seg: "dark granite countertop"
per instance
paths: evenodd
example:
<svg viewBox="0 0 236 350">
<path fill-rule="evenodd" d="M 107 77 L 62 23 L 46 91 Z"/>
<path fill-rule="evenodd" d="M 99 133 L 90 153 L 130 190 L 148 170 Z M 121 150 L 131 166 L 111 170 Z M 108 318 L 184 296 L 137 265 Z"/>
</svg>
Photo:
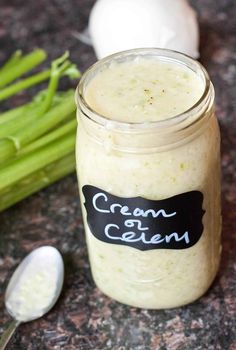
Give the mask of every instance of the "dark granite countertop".
<svg viewBox="0 0 236 350">
<path fill-rule="evenodd" d="M 55 307 L 47 316 L 32 323 L 21 325 L 8 347 L 9 350 L 63 349 L 68 350 L 192 350 L 236 350 L 236 190 L 235 186 L 236 168 L 236 2 L 232 0 L 192 0 L 193 5 L 197 8 L 201 27 L 201 60 L 207 68 L 216 87 L 216 107 L 222 135 L 223 203 L 223 254 L 219 273 L 213 285 L 205 296 L 195 303 L 178 309 L 161 311 L 150 311 L 131 308 L 112 301 L 96 289 L 91 277 L 85 244 L 75 175 L 71 175 L 45 190 L 29 198 L 0 214 L 0 333 L 10 319 L 4 308 L 4 293 L 7 281 L 15 267 L 26 254 L 36 247 L 49 244 L 59 248 L 63 255 L 66 268 L 65 284 L 61 298 Z M 26 0 L 0 0 L 0 63 L 17 48 L 28 51 L 37 46 L 47 49 L 50 58 L 60 55 L 64 50 L 69 49 L 73 59 L 83 71 L 87 67 L 96 60 L 92 49 L 76 40 L 72 33 L 84 29 L 93 0 Z"/>
</svg>

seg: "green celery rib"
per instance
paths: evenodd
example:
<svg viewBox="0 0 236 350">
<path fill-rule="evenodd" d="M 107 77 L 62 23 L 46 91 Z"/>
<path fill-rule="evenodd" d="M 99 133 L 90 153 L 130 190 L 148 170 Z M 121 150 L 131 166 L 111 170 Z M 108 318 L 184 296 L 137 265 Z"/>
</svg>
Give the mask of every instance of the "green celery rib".
<svg viewBox="0 0 236 350">
<path fill-rule="evenodd" d="M 76 132 L 77 121 L 76 120 L 75 115 L 73 115 L 73 120 L 72 120 L 60 127 L 41 137 L 35 141 L 24 147 L 18 152 L 18 156 L 21 156 L 28 153 L 33 151 L 41 147 L 46 145 L 51 142 L 68 133 L 73 131 Z"/>
<path fill-rule="evenodd" d="M 25 177 L 34 172 L 39 170 L 53 162 L 65 156 L 73 151 L 75 146 L 75 132 L 71 132 L 66 135 L 43 147 L 31 153 L 18 158 L 10 164 L 2 168 L 0 172 L 0 192 L 4 190 L 5 188 L 14 184 Z"/>
<path fill-rule="evenodd" d="M 2 140 L 3 139 L 15 134 L 18 131 L 25 127 L 29 123 L 40 116 L 41 107 L 40 107 L 42 103 L 30 102 L 25 109 L 23 105 L 22 110 L 16 111 L 11 115 L 10 110 L 8 115 L 2 117 L 5 117 L 5 123 L 0 122 L 0 144 Z M 1 116 L 0 119 L 1 121 Z"/>
<path fill-rule="evenodd" d="M 26 78 L 5 88 L 0 90 L 0 101 L 4 100 L 15 94 L 20 91 L 24 90 L 32 86 L 40 83 L 46 80 L 50 77 L 50 70 L 46 70 L 46 71 L 38 73 L 28 78 Z"/>
<path fill-rule="evenodd" d="M 0 99 L 1 101 L 1 96 L 5 98 L 6 96 L 5 94 L 1 95 L 1 93 L 6 91 L 6 89 L 13 90 L 9 93 L 14 93 L 19 89 L 19 85 L 22 90 L 23 84 L 25 87 L 25 81 L 29 86 L 29 84 L 34 85 L 40 80 L 50 77 L 49 83 L 46 92 L 45 98 L 40 101 L 42 103 L 38 103 L 38 108 L 34 110 L 30 110 L 23 115 L 20 121 L 15 122 L 14 117 L 12 117 L 8 120 L 6 124 L 1 127 L 0 132 L 0 138 L 6 138 L 13 137 L 15 132 L 26 126 L 26 122 L 32 122 L 31 115 L 35 119 L 47 112 L 52 105 L 56 96 L 56 89 L 57 91 L 59 81 L 62 75 L 68 75 L 71 77 L 78 77 L 80 74 L 77 68 L 67 59 L 69 54 L 68 51 L 62 56 L 53 61 L 51 65 L 51 69 L 45 72 L 36 75 L 18 83 L 14 85 L 14 84 L 5 89 L 0 92 Z"/>
<path fill-rule="evenodd" d="M 13 109 L 7 111 L 0 114 L 0 133 L 1 131 L 1 125 L 14 119 L 20 116 L 29 109 L 32 104 L 32 102 L 29 102 L 29 103 L 22 105 Z"/>
<path fill-rule="evenodd" d="M 0 140 L 0 151 L 1 149 L 0 156 L 0 173 L 2 170 L 3 165 L 1 163 L 1 159 L 5 160 L 4 161 L 4 162 L 9 160 L 9 155 L 15 154 L 16 152 L 16 143 L 13 141 L 9 139 L 2 139 L 4 140 Z"/>
<path fill-rule="evenodd" d="M 22 56 L 22 51 L 20 50 L 16 50 L 18 51 L 15 51 L 12 55 L 0 69 L 0 75 L 5 71 L 6 71 L 14 66 L 14 65 L 18 64 Z"/>
<path fill-rule="evenodd" d="M 25 115 L 34 108 L 40 104 L 41 104 L 44 99 L 46 95 L 47 90 L 41 90 L 36 94 L 30 102 L 24 104 L 14 108 L 1 113 L 0 114 L 0 138 L 7 136 L 2 130 L 7 126 L 5 125 L 9 126 L 10 124 L 14 124 L 15 126 L 16 122 L 12 120 L 19 117 L 23 119 Z M 54 102 L 58 103 L 61 99 L 61 96 L 57 93 L 54 97 L 53 103 Z M 65 92 L 63 92 L 64 96 Z M 4 126 L 1 124 L 5 124 Z"/>
<path fill-rule="evenodd" d="M 53 101 L 53 97 L 55 96 L 58 86 L 60 78 L 64 75 L 66 75 L 73 79 L 79 77 L 80 73 L 75 65 L 71 63 L 68 59 L 69 55 L 69 52 L 65 52 L 62 56 L 54 60 L 51 65 L 50 77 L 49 86 L 48 84 L 47 94 L 42 106 L 42 113 L 46 112 L 51 106 Z"/>
<path fill-rule="evenodd" d="M 75 93 L 71 93 L 63 102 L 52 108 L 39 119 L 37 113 L 35 115 L 31 114 L 28 123 L 13 135 L 8 133 L 9 137 L 0 140 L 0 150 L 1 148 L 0 157 L 0 164 L 5 162 L 9 160 L 9 158 L 14 157 L 21 148 L 25 145 L 31 142 L 44 134 L 50 130 L 68 117 L 71 113 L 75 111 L 74 94 Z"/>
<path fill-rule="evenodd" d="M 59 104 L 52 108 L 40 118 L 38 118 L 24 130 L 21 130 L 14 135 L 19 139 L 21 145 L 24 145 L 34 140 L 42 135 L 46 132 L 54 127 L 67 118 L 70 114 L 74 112 L 76 108 L 74 100 L 74 93 L 66 98 Z"/>
<path fill-rule="evenodd" d="M 48 106 L 48 98 L 46 102 L 44 97 L 43 100 L 39 93 L 33 101 L 26 105 L 24 105 L 28 107 L 24 109 L 22 106 L 22 114 L 19 106 L 19 113 L 14 110 L 3 113 L 0 117 L 0 144 L 2 139 L 7 138 L 7 137 L 15 135 L 15 133 L 27 127 L 30 123 L 34 123 L 44 112 L 46 103 Z M 52 106 L 51 110 L 58 105 L 65 102 L 69 98 L 72 96 L 72 90 L 52 96 Z M 17 117 L 20 117 L 16 120 L 13 120 Z M 11 113 L 15 114 L 15 116 L 12 116 Z M 3 117 L 3 123 L 1 121 Z M 48 90 L 47 93 L 48 96 Z M 4 122 L 5 118 L 5 124 Z M 1 160 L 1 155 L 0 158 Z"/>
<path fill-rule="evenodd" d="M 30 175 L 17 183 L 12 187 L 9 188 L 8 191 L 2 194 L 0 192 L 0 211 L 2 211 L 30 195 L 53 183 L 57 181 L 63 177 L 71 173 L 75 170 L 75 156 L 73 152 L 62 158 L 58 160 L 41 170 L 35 173 Z"/>
<path fill-rule="evenodd" d="M 22 88 L 25 83 L 35 84 L 39 80 L 44 79 L 50 75 L 50 79 L 48 87 L 44 99 L 41 99 L 40 103 L 38 103 L 38 108 L 34 110 L 24 110 L 24 114 L 22 113 L 21 120 L 15 122 L 13 114 L 9 113 L 5 113 L 4 118 L 0 116 L 0 124 L 3 124 L 0 130 L 0 139 L 5 138 L 14 137 L 14 133 L 27 125 L 25 124 L 32 122 L 32 115 L 34 119 L 35 119 L 47 112 L 52 105 L 52 104 L 61 99 L 61 97 L 56 95 L 56 92 L 58 85 L 59 80 L 62 75 L 67 75 L 71 78 L 79 77 L 80 73 L 75 65 L 74 65 L 67 59 L 69 54 L 67 51 L 64 55 L 54 60 L 51 65 L 51 70 L 44 72 L 29 78 L 16 84 L 14 88 L 14 84 L 7 88 L 12 89 L 11 93 L 16 92 L 20 87 Z M 5 89 L 0 92 L 0 100 L 1 98 L 1 92 L 5 92 L 7 90 Z M 3 147 L 7 147 L 7 145 L 3 145 Z M 4 121 L 7 123 L 4 125 Z M 65 97 L 67 95 L 64 93 Z"/>
<path fill-rule="evenodd" d="M 35 118 L 39 116 L 39 106 L 34 105 L 34 107 L 30 105 L 26 109 L 22 109 L 22 113 L 21 114 L 19 110 L 19 115 L 16 111 L 15 117 L 11 116 L 10 117 L 5 123 L 0 124 L 1 125 L 0 130 L 0 144 L 1 144 L 3 140 L 5 142 L 4 138 L 5 139 L 13 135 L 18 131 L 22 130 L 22 128 L 23 128 Z"/>
<path fill-rule="evenodd" d="M 32 108 L 36 108 L 38 105 L 43 103 L 43 96 L 45 96 L 46 90 L 42 90 L 35 96 L 31 102 L 25 104 L 20 106 L 13 109 L 8 110 L 2 113 L 0 113 L 0 138 L 6 137 L 13 132 L 14 132 L 21 127 L 21 123 L 18 128 L 18 124 L 19 120 L 15 121 L 12 120 L 18 117 L 24 119 L 26 115 L 30 113 L 34 113 Z M 67 92 L 62 92 L 58 93 L 58 92 L 54 95 L 52 103 L 52 106 L 56 106 L 55 105 L 62 102 L 71 92 L 65 91 Z M 6 126 L 8 127 L 8 130 L 3 131 Z M 11 124 L 12 126 L 12 130 L 9 130 L 10 126 Z M 1 124 L 5 124 L 4 126 Z"/>
<path fill-rule="evenodd" d="M 51 66 L 50 75 L 50 79 L 49 84 L 47 89 L 47 93 L 44 101 L 42 105 L 41 112 L 42 113 L 46 112 L 51 106 L 52 104 L 53 98 L 57 90 L 59 81 L 64 71 L 69 68 L 71 64 L 67 59 L 69 54 L 65 53 L 64 55 L 58 58 L 52 62 Z"/>
<path fill-rule="evenodd" d="M 36 49 L 31 53 L 21 58 L 17 64 L 11 67 L 11 69 L 6 69 L 1 72 L 0 77 L 0 88 L 4 87 L 5 86 L 18 78 L 25 73 L 29 71 L 38 65 L 46 59 L 46 55 L 45 51 L 40 49 Z"/>
</svg>

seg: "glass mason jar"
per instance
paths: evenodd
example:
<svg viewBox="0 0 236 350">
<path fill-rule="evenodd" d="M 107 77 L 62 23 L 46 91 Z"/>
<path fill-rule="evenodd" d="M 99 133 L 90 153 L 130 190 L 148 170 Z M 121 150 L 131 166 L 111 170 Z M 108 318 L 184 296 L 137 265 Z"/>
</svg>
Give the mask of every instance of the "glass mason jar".
<svg viewBox="0 0 236 350">
<path fill-rule="evenodd" d="M 214 112 L 214 89 L 204 68 L 196 61 L 182 54 L 170 50 L 150 49 L 138 49 L 123 52 L 110 56 L 96 63 L 83 75 L 76 92 L 78 127 L 76 153 L 78 178 L 83 217 L 90 263 L 94 280 L 99 289 L 112 298 L 122 303 L 143 308 L 157 309 L 178 307 L 194 301 L 205 293 L 215 278 L 219 264 L 221 249 L 220 237 L 221 232 L 220 183 L 220 140 L 218 124 Z M 204 91 L 198 102 L 185 112 L 164 120 L 137 123 L 113 120 L 97 113 L 87 101 L 85 95 L 91 80 L 113 64 L 134 60 L 138 57 L 150 58 L 175 65 L 181 65 L 198 75 L 204 85 Z"/>
</svg>

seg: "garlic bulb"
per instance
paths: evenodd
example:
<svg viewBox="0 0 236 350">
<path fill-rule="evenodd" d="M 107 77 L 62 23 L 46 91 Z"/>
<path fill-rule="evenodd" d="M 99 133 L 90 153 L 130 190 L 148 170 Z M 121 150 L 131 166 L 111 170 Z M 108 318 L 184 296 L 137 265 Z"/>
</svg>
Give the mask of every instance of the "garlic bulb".
<svg viewBox="0 0 236 350">
<path fill-rule="evenodd" d="M 146 47 L 155 47 L 171 49 L 185 53 L 195 58 L 199 56 L 198 50 L 199 38 L 198 25 L 195 12 L 190 6 L 186 0 L 97 0 L 90 14 L 89 23 L 89 31 L 97 57 L 101 58 L 116 52 L 128 49 Z"/>
</svg>

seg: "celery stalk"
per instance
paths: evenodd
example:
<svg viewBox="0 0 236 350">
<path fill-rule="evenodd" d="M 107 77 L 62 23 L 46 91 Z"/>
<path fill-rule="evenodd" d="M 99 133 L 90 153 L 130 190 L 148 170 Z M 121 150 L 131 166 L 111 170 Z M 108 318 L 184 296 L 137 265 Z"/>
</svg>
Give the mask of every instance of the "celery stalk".
<svg viewBox="0 0 236 350">
<path fill-rule="evenodd" d="M 31 124 L 47 111 L 51 107 L 58 85 L 59 80 L 62 75 L 67 75 L 72 78 L 79 77 L 80 73 L 76 67 L 71 62 L 67 60 L 68 56 L 68 51 L 63 56 L 53 61 L 50 73 L 50 78 L 49 85 L 47 91 L 46 96 L 42 102 L 38 106 L 35 110 L 23 111 L 25 112 L 21 119 L 16 122 L 13 117 L 3 124 L 0 130 L 0 138 L 6 138 L 10 139 L 15 142 L 16 150 L 21 146 L 22 141 L 18 139 L 22 129 L 26 130 L 26 133 L 28 128 L 28 124 Z M 2 157 L 0 154 L 0 163 L 4 161 L 9 157 L 14 155 L 8 146 L 9 142 L 2 140 L 0 142 L 2 146 Z"/>
<path fill-rule="evenodd" d="M 41 147 L 46 145 L 51 142 L 65 135 L 69 132 L 76 131 L 77 122 L 75 118 L 75 115 L 72 115 L 73 119 L 67 123 L 56 129 L 41 137 L 35 141 L 24 147 L 18 152 L 18 156 L 21 156 L 28 153 L 33 151 Z"/>
<path fill-rule="evenodd" d="M 9 158 L 14 157 L 21 148 L 25 145 L 31 142 L 53 128 L 68 117 L 71 113 L 75 111 L 74 94 L 71 94 L 66 100 L 49 110 L 49 111 L 39 118 L 38 118 L 37 114 L 31 116 L 30 122 L 21 129 L 11 136 L 9 136 L 0 140 L 0 164 L 6 162 Z"/>
<path fill-rule="evenodd" d="M 14 66 L 19 63 L 20 60 L 22 56 L 22 51 L 20 50 L 16 50 L 18 51 L 15 51 L 12 55 L 0 69 L 0 74 L 1 74 L 5 71 L 6 71 Z"/>
<path fill-rule="evenodd" d="M 39 108 L 44 102 L 47 92 L 46 90 L 42 90 L 34 97 L 32 101 L 23 105 L 10 110 L 4 112 L 0 114 L 0 139 L 8 136 L 13 134 L 22 127 L 31 121 L 32 116 L 36 117 L 40 116 L 40 112 L 42 108 Z M 52 107 L 53 107 L 62 102 L 71 95 L 71 90 L 68 91 L 57 93 L 52 97 Z M 15 118 L 18 118 L 16 122 Z"/>
<path fill-rule="evenodd" d="M 45 60 L 46 56 L 46 52 L 40 49 L 36 49 L 31 53 L 21 58 L 17 64 L 13 66 L 9 69 L 6 69 L 1 72 L 0 73 L 0 88 L 1 88 L 15 80 L 22 75 L 35 67 Z"/>
<path fill-rule="evenodd" d="M 8 136 L 3 132 L 2 133 L 3 128 L 7 125 L 9 126 L 11 123 L 17 126 L 18 121 L 17 119 L 17 123 L 12 120 L 19 117 L 20 118 L 24 118 L 24 117 L 29 111 L 32 112 L 33 108 L 35 108 L 44 101 L 47 91 L 45 90 L 41 90 L 40 92 L 36 94 L 30 102 L 24 104 L 9 110 L 0 113 L 0 137 Z M 67 92 L 61 92 L 63 93 L 58 93 L 54 96 L 53 101 L 53 103 L 56 103 L 60 102 L 61 98 L 62 97 L 66 96 Z M 2 124 L 6 124 L 3 126 L 1 126 Z"/>
<path fill-rule="evenodd" d="M 32 173 L 39 170 L 53 162 L 61 158 L 70 153 L 74 150 L 75 144 L 75 133 L 71 132 L 56 140 L 48 145 L 23 156 L 15 159 L 11 164 L 7 165 L 1 170 L 0 175 L 0 193 L 5 188 L 16 183 L 20 180 Z"/>
<path fill-rule="evenodd" d="M 14 119 L 21 116 L 23 114 L 31 107 L 32 103 L 33 102 L 30 102 L 15 108 L 7 111 L 0 114 L 0 129 L 2 124 L 13 120 Z M 1 128 L 0 131 L 1 133 Z"/>
<path fill-rule="evenodd" d="M 24 127 L 29 123 L 40 116 L 40 105 L 42 102 L 40 103 L 29 103 L 27 107 L 14 112 L 13 114 L 9 113 L 9 115 L 3 115 L 5 122 L 1 123 L 1 116 L 0 119 L 0 141 L 1 143 L 1 139 L 7 138 L 9 137 L 19 130 L 20 130 Z"/>
<path fill-rule="evenodd" d="M 49 165 L 40 171 L 32 174 L 27 177 L 23 179 L 13 186 L 7 189 L 9 190 L 4 193 L 0 193 L 0 211 L 1 211 L 9 207 L 30 195 L 51 184 L 57 181 L 61 178 L 71 173 L 75 170 L 75 160 L 74 151 L 61 159 L 60 159 Z"/>
<path fill-rule="evenodd" d="M 47 94 L 45 100 L 43 104 L 40 112 L 43 113 L 49 109 L 51 107 L 52 101 L 58 87 L 59 80 L 62 75 L 65 74 L 67 70 L 73 66 L 69 60 L 67 60 L 69 53 L 65 51 L 65 54 L 52 62 L 51 66 L 50 77 L 49 85 L 47 90 Z M 76 68 L 77 77 L 79 76 L 79 72 Z"/>
<path fill-rule="evenodd" d="M 0 101 L 6 99 L 20 91 L 24 90 L 32 86 L 40 83 L 46 80 L 50 77 L 50 70 L 45 70 L 45 71 L 35 74 L 32 76 L 28 78 L 26 78 L 5 88 L 0 90 Z"/>
<path fill-rule="evenodd" d="M 0 70 L 0 101 L 24 89 L 50 78 L 47 90 L 40 93 L 29 103 L 0 114 L 0 211 L 7 208 L 20 200 L 75 170 L 75 159 L 74 155 L 76 123 L 75 113 L 74 92 L 70 90 L 66 92 L 57 93 L 60 76 L 66 75 L 72 78 L 77 78 L 81 75 L 76 66 L 69 61 L 67 52 L 61 57 L 52 62 L 51 69 L 34 75 L 6 87 L 4 87 L 41 62 L 46 56 L 42 50 L 36 50 L 28 55 L 21 58 L 21 53 L 15 53 Z"/>
</svg>

